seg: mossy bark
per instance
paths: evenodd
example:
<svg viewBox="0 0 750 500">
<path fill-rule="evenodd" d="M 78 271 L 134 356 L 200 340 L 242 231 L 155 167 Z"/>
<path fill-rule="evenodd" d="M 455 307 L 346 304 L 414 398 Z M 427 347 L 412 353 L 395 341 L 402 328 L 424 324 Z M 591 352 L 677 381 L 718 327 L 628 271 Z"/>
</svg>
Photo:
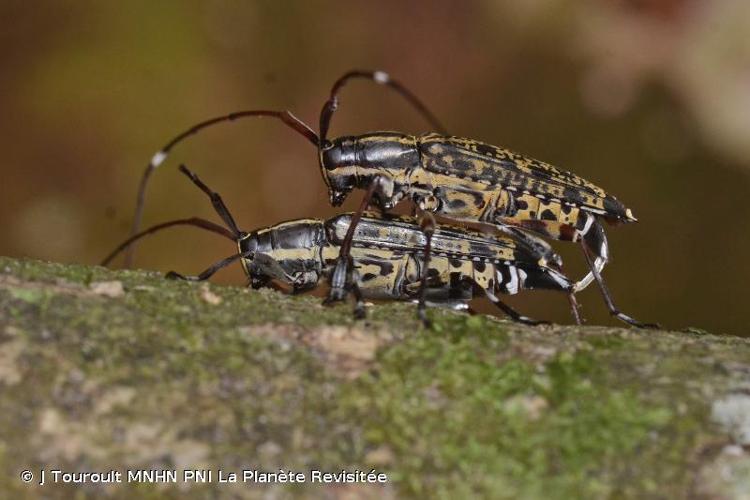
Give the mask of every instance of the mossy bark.
<svg viewBox="0 0 750 500">
<path fill-rule="evenodd" d="M 324 309 L 317 298 L 289 297 L 276 292 L 166 281 L 159 274 L 0 258 L 0 497 L 170 497 L 362 497 L 615 498 L 750 498 L 750 340 L 695 332 L 643 331 L 621 328 L 552 326 L 529 328 L 487 317 L 432 310 L 433 330 L 421 329 L 410 304 L 380 304 L 370 310 L 367 322 L 353 321 L 348 305 Z M 53 484 L 50 469 L 78 472 L 174 469 L 180 477 L 177 483 L 148 484 L 125 481 L 118 484 Z M 387 484 L 311 484 L 311 469 L 330 472 L 374 470 L 388 475 Z M 242 470 L 291 470 L 305 473 L 309 481 L 298 485 L 242 483 Z M 213 482 L 200 484 L 181 481 L 184 469 L 211 469 Z M 240 473 L 238 484 L 218 483 L 217 470 Z M 26 469 L 35 473 L 31 483 L 23 483 L 18 475 Z M 46 485 L 37 484 L 41 468 L 47 470 Z"/>
</svg>

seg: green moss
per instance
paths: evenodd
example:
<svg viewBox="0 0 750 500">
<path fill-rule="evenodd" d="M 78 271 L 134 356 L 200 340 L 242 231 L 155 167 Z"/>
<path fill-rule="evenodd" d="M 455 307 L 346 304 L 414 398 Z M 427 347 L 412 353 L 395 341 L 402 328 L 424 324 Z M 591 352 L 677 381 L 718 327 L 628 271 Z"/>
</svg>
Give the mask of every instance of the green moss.
<svg viewBox="0 0 750 500">
<path fill-rule="evenodd" d="M 325 309 L 318 299 L 211 285 L 209 293 L 221 299 L 206 301 L 204 285 L 167 281 L 155 274 L 0 259 L 0 386 L 0 468 L 5 478 L 15 478 L 22 467 L 54 466 L 81 471 L 111 467 L 174 468 L 195 466 L 239 471 L 244 468 L 310 470 L 371 469 L 387 472 L 397 494 L 450 499 L 461 495 L 493 498 L 682 497 L 692 493 L 699 470 L 712 464 L 717 444 L 728 443 L 727 434 L 710 421 L 711 402 L 745 378 L 750 341 L 704 335 L 588 327 L 525 327 L 487 317 L 430 310 L 434 329 L 421 329 L 411 304 L 381 304 L 371 309 L 367 323 L 353 321 L 349 304 Z M 183 491 L 130 484 L 114 491 L 114 496 L 182 497 Z M 0 484 L 0 492 L 19 498 L 31 498 L 41 491 L 13 481 Z M 48 488 L 43 493 L 53 497 L 97 497 L 95 488 Z M 124 293 L 112 297 L 95 293 L 90 283 L 114 280 L 122 282 Z M 189 490 L 194 498 L 209 496 L 225 487 L 215 484 Z M 325 496 L 328 490 L 309 484 L 288 493 Z M 262 497 L 269 488 L 244 489 L 243 496 Z"/>
<path fill-rule="evenodd" d="M 463 336 L 460 340 L 430 335 L 389 348 L 380 356 L 380 368 L 354 385 L 343 399 L 353 404 L 340 409 L 349 419 L 353 411 L 363 423 L 367 447 L 387 447 L 394 452 L 400 465 L 397 475 L 412 494 L 451 498 L 469 494 L 513 498 L 542 496 L 545 491 L 554 491 L 563 498 L 606 495 L 624 492 L 632 481 L 627 469 L 644 447 L 651 445 L 649 434 L 665 428 L 674 417 L 668 407 L 643 402 L 635 392 L 627 388 L 612 388 L 613 381 L 590 353 L 563 354 L 539 366 L 520 360 L 501 361 L 504 342 L 501 335 L 494 343 L 478 332 Z"/>
<path fill-rule="evenodd" d="M 34 303 L 40 301 L 45 295 L 44 291 L 32 289 L 14 288 L 9 288 L 8 290 L 10 294 L 14 299 L 18 299 L 27 302 Z"/>
</svg>

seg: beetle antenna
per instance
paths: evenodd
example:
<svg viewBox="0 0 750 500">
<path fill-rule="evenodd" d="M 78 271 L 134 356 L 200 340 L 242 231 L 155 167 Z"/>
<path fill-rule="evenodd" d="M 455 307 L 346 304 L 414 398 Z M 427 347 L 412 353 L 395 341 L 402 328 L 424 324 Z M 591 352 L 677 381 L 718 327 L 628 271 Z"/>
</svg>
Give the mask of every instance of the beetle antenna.
<svg viewBox="0 0 750 500">
<path fill-rule="evenodd" d="M 183 163 L 179 167 L 180 172 L 184 174 L 201 190 L 208 195 L 215 210 L 233 234 L 235 239 L 239 239 L 241 232 L 233 217 L 224 203 L 220 195 L 209 188 L 206 184 L 202 182 L 196 174 L 188 169 Z"/>
<path fill-rule="evenodd" d="M 227 229 L 222 226 L 201 218 L 195 217 L 185 219 L 180 219 L 169 221 L 152 226 L 143 231 L 133 235 L 119 245 L 101 262 L 100 266 L 106 266 L 118 255 L 138 240 L 146 236 L 150 235 L 167 228 L 180 225 L 189 225 L 213 232 L 236 242 L 235 236 Z"/>
<path fill-rule="evenodd" d="M 326 140 L 332 116 L 338 106 L 338 94 L 348 81 L 357 78 L 363 78 L 388 87 L 394 90 L 401 95 L 430 123 L 434 130 L 446 136 L 448 131 L 436 117 L 418 97 L 397 80 L 392 79 L 388 73 L 379 70 L 373 71 L 353 70 L 340 77 L 334 84 L 331 90 L 329 99 L 324 105 L 320 117 L 320 139 L 321 147 Z"/>
<path fill-rule="evenodd" d="M 131 236 L 139 231 L 143 215 L 145 200 L 145 193 L 150 176 L 168 156 L 171 150 L 180 142 L 206 128 L 221 123 L 249 117 L 270 117 L 278 119 L 304 137 L 317 148 L 319 144 L 318 135 L 307 125 L 289 111 L 255 110 L 247 110 L 230 113 L 226 115 L 215 117 L 196 124 L 173 138 L 153 156 L 142 175 L 139 185 L 136 204 L 136 208 L 131 229 Z M 130 267 L 134 255 L 135 245 L 131 245 L 128 250 L 125 260 L 125 267 Z"/>
</svg>

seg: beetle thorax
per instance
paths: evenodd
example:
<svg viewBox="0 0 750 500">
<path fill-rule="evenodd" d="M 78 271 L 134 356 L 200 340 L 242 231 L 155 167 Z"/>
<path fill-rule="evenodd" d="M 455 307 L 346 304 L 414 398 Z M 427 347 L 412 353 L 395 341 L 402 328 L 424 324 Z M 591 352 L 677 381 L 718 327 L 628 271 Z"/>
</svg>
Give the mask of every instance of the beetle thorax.
<svg viewBox="0 0 750 500">
<path fill-rule="evenodd" d="M 377 198 L 383 206 L 393 205 L 403 196 L 401 192 L 405 187 L 410 171 L 419 166 L 419 155 L 414 137 L 394 132 L 380 132 L 355 137 L 351 136 L 338 138 L 332 141 L 321 150 L 320 160 L 322 173 L 329 188 L 329 194 L 333 205 L 341 204 L 353 188 L 367 189 L 379 178 L 382 184 L 377 190 Z"/>
</svg>

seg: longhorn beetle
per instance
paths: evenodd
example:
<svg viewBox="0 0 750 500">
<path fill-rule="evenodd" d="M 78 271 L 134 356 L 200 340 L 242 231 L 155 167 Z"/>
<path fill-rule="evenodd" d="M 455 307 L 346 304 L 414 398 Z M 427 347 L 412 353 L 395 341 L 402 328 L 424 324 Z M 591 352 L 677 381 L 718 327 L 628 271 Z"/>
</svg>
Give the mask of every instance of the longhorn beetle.
<svg viewBox="0 0 750 500">
<path fill-rule="evenodd" d="M 355 317 L 364 317 L 364 298 L 407 300 L 417 301 L 419 318 L 428 325 L 425 309 L 427 303 L 466 310 L 475 293 L 480 292 L 512 319 L 527 324 L 541 323 L 520 314 L 496 297 L 498 293 L 514 294 L 524 289 L 550 289 L 567 292 L 576 323 L 580 323 L 572 282 L 558 271 L 548 266 L 544 257 L 522 241 L 502 235 L 495 237 L 460 227 L 421 225 L 412 217 L 379 216 L 373 213 L 361 214 L 350 245 L 348 270 L 343 287 L 356 297 Z M 166 277 L 198 281 L 209 279 L 216 271 L 239 259 L 253 287 L 283 287 L 295 293 L 312 289 L 333 272 L 343 243 L 352 226 L 353 214 L 343 214 L 324 221 L 316 219 L 300 219 L 249 232 L 241 231 L 219 195 L 206 186 L 194 173 L 180 165 L 180 170 L 208 196 L 226 227 L 199 218 L 181 219 L 158 224 L 134 235 L 117 247 L 101 264 L 106 265 L 118 254 L 140 238 L 171 226 L 192 225 L 214 232 L 236 242 L 239 251 L 208 268 L 197 276 L 185 276 L 170 271 Z"/>
<path fill-rule="evenodd" d="M 335 82 L 320 114 L 319 135 L 289 111 L 254 110 L 240 111 L 201 122 L 175 137 L 153 156 L 141 179 L 131 235 L 138 231 L 143 211 L 146 185 L 151 174 L 166 158 L 172 148 L 187 137 L 215 124 L 247 117 L 272 117 L 278 119 L 304 137 L 318 149 L 318 162 L 333 206 L 339 206 L 354 188 L 366 189 L 366 193 L 341 246 L 341 254 L 332 277 L 328 301 L 342 300 L 347 292 L 343 288 L 353 236 L 362 213 L 372 201 L 384 211 L 388 211 L 404 198 L 411 198 L 419 211 L 430 212 L 456 221 L 489 224 L 543 250 L 539 240 L 523 231 L 529 231 L 553 239 L 580 243 L 590 272 L 573 286 L 579 292 L 595 279 L 612 316 L 637 327 L 654 327 L 658 325 L 642 323 L 623 313 L 615 305 L 600 273 L 609 259 L 609 250 L 601 219 L 613 224 L 637 221 L 630 210 L 601 188 L 582 178 L 548 164 L 505 149 L 469 139 L 449 136 L 434 116 L 411 91 L 382 71 L 350 71 Z M 363 78 L 393 89 L 407 99 L 439 132 L 416 136 L 395 132 L 378 132 L 328 139 L 328 132 L 332 117 L 338 107 L 340 90 L 354 78 Z M 126 257 L 126 264 L 130 263 L 132 253 Z"/>
</svg>

